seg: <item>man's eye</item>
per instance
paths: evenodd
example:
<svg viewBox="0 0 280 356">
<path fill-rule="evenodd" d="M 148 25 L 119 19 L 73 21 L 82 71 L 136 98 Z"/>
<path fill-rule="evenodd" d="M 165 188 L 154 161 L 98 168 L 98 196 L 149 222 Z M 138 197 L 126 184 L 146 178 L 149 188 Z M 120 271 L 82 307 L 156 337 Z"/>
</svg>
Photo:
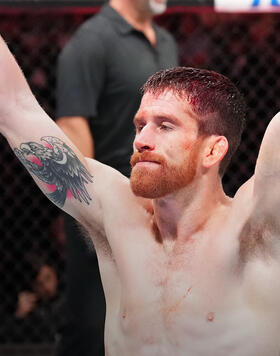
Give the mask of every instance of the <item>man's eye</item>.
<svg viewBox="0 0 280 356">
<path fill-rule="evenodd" d="M 172 129 L 169 125 L 163 124 L 162 124 L 159 126 L 160 130 L 165 131 L 167 131 Z"/>
<path fill-rule="evenodd" d="M 144 126 L 145 125 L 140 125 L 136 127 L 137 132 L 141 132 Z"/>
</svg>

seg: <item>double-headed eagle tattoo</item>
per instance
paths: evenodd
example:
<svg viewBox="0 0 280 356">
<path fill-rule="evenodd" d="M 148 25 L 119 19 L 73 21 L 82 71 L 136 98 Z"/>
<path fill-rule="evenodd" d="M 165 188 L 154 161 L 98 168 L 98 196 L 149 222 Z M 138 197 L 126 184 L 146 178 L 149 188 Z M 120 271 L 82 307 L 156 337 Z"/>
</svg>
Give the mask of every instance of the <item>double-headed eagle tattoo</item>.
<svg viewBox="0 0 280 356">
<path fill-rule="evenodd" d="M 48 198 L 60 207 L 64 206 L 68 192 L 69 191 L 76 200 L 90 204 L 91 198 L 85 186 L 85 185 L 92 181 L 93 178 L 71 148 L 58 138 L 49 136 L 41 137 L 41 141 L 47 142 L 45 145 L 34 142 L 30 142 L 22 143 L 19 148 L 15 148 L 14 151 L 16 155 L 27 169 L 31 173 L 38 177 L 40 180 L 49 185 L 54 185 L 56 189 L 52 192 L 47 194 Z"/>
</svg>

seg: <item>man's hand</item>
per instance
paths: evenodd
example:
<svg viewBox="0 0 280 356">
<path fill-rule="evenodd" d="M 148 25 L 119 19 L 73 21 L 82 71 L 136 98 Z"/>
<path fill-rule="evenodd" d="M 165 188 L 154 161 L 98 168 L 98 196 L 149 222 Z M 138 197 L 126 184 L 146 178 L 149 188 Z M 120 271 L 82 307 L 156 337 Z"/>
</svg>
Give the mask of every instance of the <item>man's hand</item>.
<svg viewBox="0 0 280 356">
<path fill-rule="evenodd" d="M 37 299 L 37 298 L 36 294 L 31 292 L 25 291 L 24 291 L 20 293 L 18 297 L 17 310 L 16 308 L 15 316 L 18 318 L 22 318 L 26 317 L 29 313 L 33 311 L 36 305 Z"/>
</svg>

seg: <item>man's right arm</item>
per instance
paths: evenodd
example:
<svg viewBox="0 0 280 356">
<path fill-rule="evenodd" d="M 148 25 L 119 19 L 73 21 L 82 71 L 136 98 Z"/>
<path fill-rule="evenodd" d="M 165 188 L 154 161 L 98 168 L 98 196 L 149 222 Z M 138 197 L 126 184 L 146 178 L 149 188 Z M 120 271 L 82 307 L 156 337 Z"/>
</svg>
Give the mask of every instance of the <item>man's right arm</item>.
<svg viewBox="0 0 280 356">
<path fill-rule="evenodd" d="M 93 223 L 102 224 L 102 211 L 101 197 L 104 192 L 101 183 L 104 169 L 106 172 L 103 180 L 114 180 L 114 174 L 112 169 L 108 172 L 109 168 L 95 161 L 89 166 L 88 162 L 77 148 L 52 120 L 48 116 L 39 105 L 32 93 L 19 67 L 4 41 L 0 37 L 0 132 L 5 136 L 13 151 L 29 172 L 38 186 L 51 201 L 81 222 L 89 218 Z"/>
</svg>

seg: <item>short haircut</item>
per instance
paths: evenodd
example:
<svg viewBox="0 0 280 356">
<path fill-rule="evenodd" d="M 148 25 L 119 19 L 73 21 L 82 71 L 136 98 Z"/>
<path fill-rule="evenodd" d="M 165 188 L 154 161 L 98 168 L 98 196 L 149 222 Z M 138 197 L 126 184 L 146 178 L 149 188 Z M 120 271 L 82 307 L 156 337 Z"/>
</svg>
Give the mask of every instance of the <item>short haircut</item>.
<svg viewBox="0 0 280 356">
<path fill-rule="evenodd" d="M 219 172 L 220 176 L 222 177 L 233 155 L 240 143 L 242 133 L 245 125 L 246 109 L 244 98 L 234 84 L 225 76 L 216 72 L 203 69 L 184 67 L 177 67 L 160 71 L 151 76 L 142 88 L 144 93 L 150 93 L 157 95 L 167 91 L 172 91 L 177 97 L 191 105 L 193 111 L 198 117 L 199 134 L 208 135 L 221 135 L 227 138 L 229 145 L 228 152 L 220 163 Z"/>
</svg>

